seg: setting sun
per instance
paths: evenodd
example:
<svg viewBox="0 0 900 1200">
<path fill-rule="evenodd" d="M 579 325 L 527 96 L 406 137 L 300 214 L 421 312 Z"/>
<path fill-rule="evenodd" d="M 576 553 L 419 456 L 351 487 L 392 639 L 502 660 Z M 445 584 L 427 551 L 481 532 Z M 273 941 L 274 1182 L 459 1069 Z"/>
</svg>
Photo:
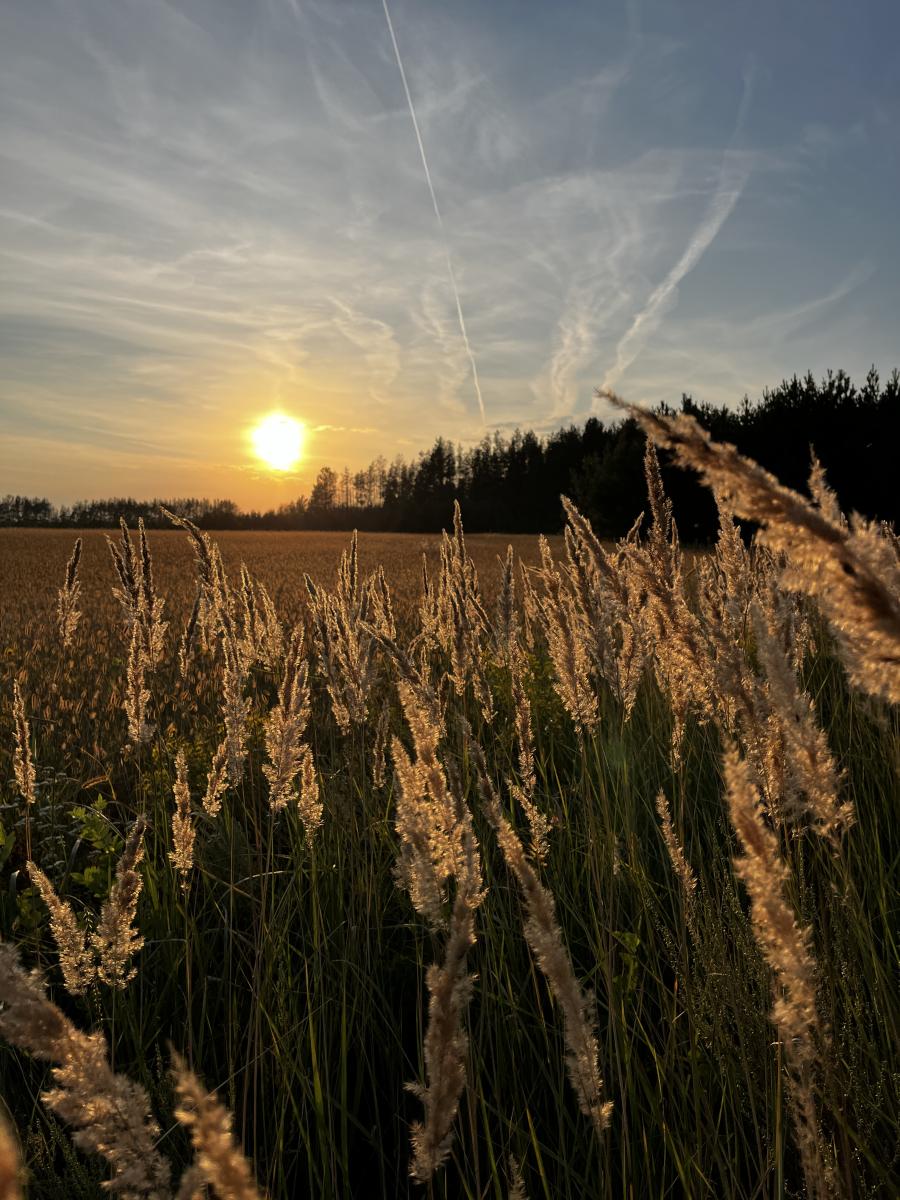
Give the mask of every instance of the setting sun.
<svg viewBox="0 0 900 1200">
<path fill-rule="evenodd" d="M 280 413 L 272 413 L 263 418 L 251 431 L 251 439 L 255 455 L 271 469 L 279 471 L 287 471 L 298 462 L 302 454 L 305 430 L 303 423 Z"/>
</svg>

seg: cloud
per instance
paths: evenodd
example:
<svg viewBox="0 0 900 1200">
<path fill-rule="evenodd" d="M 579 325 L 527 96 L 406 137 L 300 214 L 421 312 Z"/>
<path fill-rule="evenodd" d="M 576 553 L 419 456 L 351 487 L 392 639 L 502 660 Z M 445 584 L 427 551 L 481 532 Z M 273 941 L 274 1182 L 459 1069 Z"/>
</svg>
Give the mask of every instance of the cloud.
<svg viewBox="0 0 900 1200">
<path fill-rule="evenodd" d="M 0 413 L 6 430 L 39 440 L 61 496 L 84 493 L 127 465 L 137 490 L 192 491 L 197 459 L 239 480 L 237 501 L 263 504 L 261 486 L 247 477 L 241 432 L 257 413 L 277 406 L 298 413 L 315 433 L 310 455 L 339 467 L 444 436 L 468 442 L 484 435 L 447 263 L 448 256 L 491 428 L 544 427 L 585 416 L 605 371 L 659 393 L 703 384 L 722 396 L 765 371 L 764 342 L 824 367 L 835 340 L 820 335 L 836 321 L 869 320 L 868 347 L 891 346 L 892 271 L 878 270 L 864 289 L 850 274 L 853 263 L 890 261 L 891 230 L 856 222 L 853 244 L 824 244 L 841 219 L 818 170 L 833 152 L 835 123 L 811 103 L 776 146 L 756 132 L 752 60 L 737 117 L 729 122 L 746 46 L 699 43 L 689 21 L 676 37 L 662 32 L 654 7 L 565 5 L 551 22 L 524 5 L 511 38 L 506 6 L 392 5 L 400 52 L 443 228 L 438 224 L 383 11 L 372 3 L 269 0 L 257 6 L 193 3 L 118 6 L 84 0 L 76 6 L 11 5 L 0 11 L 0 149 L 5 185 L 0 217 Z M 673 302 L 741 199 L 741 220 L 729 228 L 730 278 L 717 278 L 713 256 L 700 309 Z M 821 218 L 802 256 L 812 189 Z M 21 464 L 7 455 L 4 478 L 15 488 Z M 867 137 L 887 141 L 891 128 L 871 120 Z M 820 296 L 802 278 L 801 269 L 819 272 Z M 872 196 L 894 194 L 881 177 Z M 65 446 L 79 447 L 67 474 Z"/>
<path fill-rule="evenodd" d="M 687 274 L 694 268 L 713 241 L 732 212 L 747 181 L 746 174 L 723 172 L 706 213 L 680 258 L 660 285 L 654 289 L 645 305 L 638 313 L 616 347 L 616 362 L 604 377 L 602 388 L 613 388 L 630 365 L 635 361 L 643 346 L 659 324 L 667 306 L 677 295 L 678 286 Z"/>
<path fill-rule="evenodd" d="M 750 172 L 747 157 L 732 149 L 744 127 L 751 100 L 756 70 L 754 60 L 750 57 L 744 67 L 742 96 L 729 147 L 725 152 L 713 194 L 701 220 L 680 257 L 635 316 L 617 345 L 615 361 L 603 378 L 602 389 L 613 389 L 636 358 L 661 321 L 667 308 L 676 298 L 680 283 L 697 264 L 713 242 L 734 209 L 749 179 Z"/>
<path fill-rule="evenodd" d="M 471 370 L 472 382 L 482 422 L 486 422 L 485 408 L 478 376 L 477 364 L 470 343 L 451 253 L 426 154 L 425 148 L 387 0 L 382 0 L 383 8 L 394 53 L 408 107 L 435 216 L 444 245 L 448 278 L 454 298 L 460 333 Z"/>
</svg>

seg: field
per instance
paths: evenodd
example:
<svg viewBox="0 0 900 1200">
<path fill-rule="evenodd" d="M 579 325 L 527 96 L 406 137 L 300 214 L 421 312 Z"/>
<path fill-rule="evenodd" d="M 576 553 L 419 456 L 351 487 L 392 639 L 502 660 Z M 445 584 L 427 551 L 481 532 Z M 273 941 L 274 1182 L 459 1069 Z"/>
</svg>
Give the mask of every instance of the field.
<svg viewBox="0 0 900 1200">
<path fill-rule="evenodd" d="M 896 884 L 900 842 L 900 575 L 896 539 L 880 527 L 841 523 L 821 479 L 812 505 L 699 437 L 686 417 L 650 431 L 703 471 L 722 503 L 722 536 L 710 553 L 683 554 L 648 450 L 648 513 L 642 527 L 618 546 L 601 546 L 574 510 L 564 539 L 394 535 L 158 533 L 106 536 L 87 530 L 74 566 L 72 532 L 11 530 L 0 533 L 0 782 L 0 1091 L 8 1116 L 0 1147 L 0 1196 L 14 1196 L 13 1158 L 31 1197 L 98 1197 L 106 1180 L 123 1196 L 301 1197 L 716 1197 L 886 1197 L 900 1192 Z M 731 515 L 760 522 L 762 538 L 747 549 Z"/>
<path fill-rule="evenodd" d="M 348 536 L 339 533 L 219 532 L 214 535 L 228 571 L 238 571 L 242 562 L 267 589 L 286 621 L 296 620 L 303 607 L 303 577 L 307 572 L 318 584 L 332 584 L 340 554 L 348 544 Z M 4 597 L 0 628 L 6 641 L 22 639 L 26 621 L 32 618 L 54 625 L 57 594 L 76 535 L 72 531 L 0 529 L 0 596 Z M 398 611 L 410 617 L 420 598 L 423 553 L 431 569 L 439 566 L 440 538 L 432 535 L 362 533 L 358 536 L 360 569 L 365 575 L 383 564 Z M 161 591 L 166 595 L 167 618 L 186 620 L 196 591 L 192 548 L 183 533 L 152 531 L 147 534 Z M 92 627 L 108 622 L 118 627 L 120 611 L 111 594 L 116 578 L 103 531 L 84 531 L 81 577 L 84 608 L 92 607 Z M 532 566 L 540 562 L 536 537 L 481 534 L 467 537 L 467 544 L 485 593 L 495 594 L 502 572 L 501 560 L 512 543 L 517 558 Z M 549 539 L 556 549 L 562 539 Z"/>
</svg>

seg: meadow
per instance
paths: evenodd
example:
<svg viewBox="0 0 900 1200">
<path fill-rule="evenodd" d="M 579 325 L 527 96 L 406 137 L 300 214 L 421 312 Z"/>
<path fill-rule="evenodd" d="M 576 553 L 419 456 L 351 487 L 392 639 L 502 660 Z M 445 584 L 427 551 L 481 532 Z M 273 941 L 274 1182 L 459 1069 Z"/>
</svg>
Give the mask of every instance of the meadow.
<svg viewBox="0 0 900 1200">
<path fill-rule="evenodd" d="M 167 532 L 25 531 L 0 532 L 0 1098 L 0 1197 L 269 1197 L 663 1198 L 874 1197 L 900 1194 L 897 944 L 900 770 L 900 553 L 891 529 L 842 516 L 819 471 L 804 499 L 703 433 L 690 417 L 641 418 L 650 435 L 717 492 L 720 539 L 708 552 L 683 551 L 648 440 L 646 516 L 619 544 L 600 543 L 574 507 L 560 538 L 465 536 L 463 512 L 446 535 L 204 534 L 183 524 Z"/>
</svg>

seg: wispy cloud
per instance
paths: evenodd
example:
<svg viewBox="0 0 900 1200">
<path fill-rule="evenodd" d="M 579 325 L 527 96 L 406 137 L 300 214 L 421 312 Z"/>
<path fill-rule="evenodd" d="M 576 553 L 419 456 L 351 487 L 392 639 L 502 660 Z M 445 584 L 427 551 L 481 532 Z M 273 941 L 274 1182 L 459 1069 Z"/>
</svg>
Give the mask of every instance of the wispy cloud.
<svg viewBox="0 0 900 1200">
<path fill-rule="evenodd" d="M 674 299 L 679 285 L 686 275 L 694 268 L 713 241 L 732 212 L 746 183 L 747 175 L 724 171 L 704 217 L 681 256 L 664 280 L 654 289 L 645 305 L 637 314 L 616 348 L 616 361 L 604 377 L 602 387 L 607 388 L 614 387 L 628 367 L 635 361 L 643 346 L 656 328 L 668 304 Z"/>
<path fill-rule="evenodd" d="M 654 289 L 617 344 L 615 362 L 604 375 L 602 389 L 614 388 L 658 326 L 667 308 L 677 296 L 679 284 L 698 263 L 715 239 L 734 209 L 749 179 L 750 171 L 746 156 L 735 150 L 734 145 L 743 130 L 749 109 L 755 75 L 755 67 L 751 59 L 745 68 L 743 92 L 730 145 L 725 152 L 712 197 L 701 220 L 680 257 L 659 285 Z"/>
<path fill-rule="evenodd" d="M 406 92 L 383 7 L 359 1 L 269 0 L 255 6 L 153 3 L 112 8 L 98 0 L 76 6 L 0 5 L 0 155 L 5 187 L 0 212 L 0 471 L 7 487 L 30 487 L 44 464 L 58 499 L 86 493 L 102 478 L 145 491 L 234 493 L 242 503 L 265 503 L 267 483 L 246 469 L 245 427 L 269 407 L 294 411 L 311 429 L 302 477 L 276 486 L 306 487 L 323 461 L 339 467 L 426 444 L 438 433 L 466 442 L 485 434 L 471 370 L 474 359 L 491 427 L 547 427 L 588 414 L 594 385 L 604 379 L 672 398 L 682 390 L 731 399 L 786 370 L 856 364 L 833 354 L 853 345 L 863 367 L 894 352 L 899 240 L 881 200 L 899 184 L 885 93 L 862 100 L 827 67 L 827 52 L 792 101 L 786 92 L 803 66 L 782 69 L 765 37 L 753 44 L 767 87 L 746 82 L 737 118 L 730 120 L 749 43 L 687 18 L 675 35 L 657 0 L 608 5 L 520 6 L 513 38 L 507 6 L 391 3 Z M 850 156 L 869 185 L 848 196 L 834 162 Z M 685 282 L 703 259 L 704 294 Z"/>
<path fill-rule="evenodd" d="M 443 221 L 427 159 L 425 148 L 387 1 L 382 0 L 384 12 L 412 123 L 431 200 L 444 245 L 448 276 L 455 303 L 460 332 L 471 369 L 473 385 L 482 421 L 486 422 L 485 408 L 478 376 L 477 365 L 471 346 L 464 317 L 459 288 Z"/>
</svg>

